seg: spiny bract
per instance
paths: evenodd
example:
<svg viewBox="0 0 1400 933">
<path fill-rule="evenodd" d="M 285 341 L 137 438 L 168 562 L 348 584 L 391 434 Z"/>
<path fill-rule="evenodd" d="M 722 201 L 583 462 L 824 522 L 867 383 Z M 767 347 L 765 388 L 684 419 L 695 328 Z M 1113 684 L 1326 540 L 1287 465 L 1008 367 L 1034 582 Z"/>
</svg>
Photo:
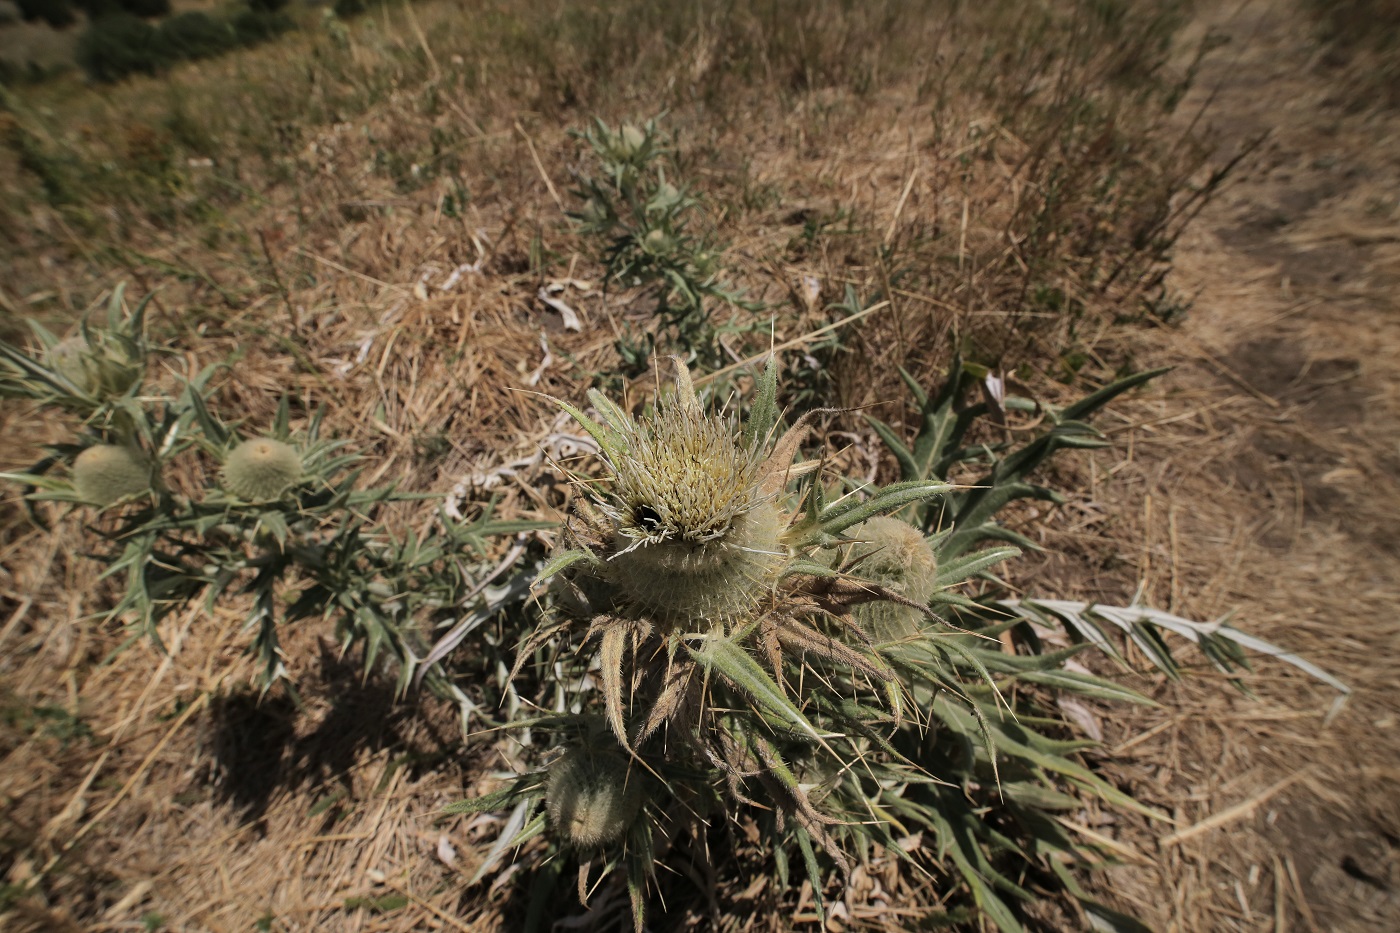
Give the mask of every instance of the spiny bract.
<svg viewBox="0 0 1400 933">
<path fill-rule="evenodd" d="M 904 521 L 888 516 L 880 516 L 866 520 L 847 534 L 858 542 L 852 548 L 848 562 L 860 577 L 882 585 L 894 593 L 915 603 L 926 604 L 937 588 L 937 560 L 924 535 Z M 855 607 L 854 617 L 877 642 L 896 641 L 916 635 L 923 629 L 925 615 L 914 607 L 887 601 L 871 601 Z"/>
<path fill-rule="evenodd" d="M 241 498 L 251 501 L 265 501 L 277 498 L 302 479 L 303 467 L 301 455 L 291 445 L 269 438 L 260 438 L 243 442 L 229 454 L 224 464 L 221 476 L 224 487 Z"/>
<path fill-rule="evenodd" d="M 624 834 L 636 818 L 643 804 L 640 773 L 629 773 L 628 763 L 620 754 L 576 746 L 548 767 L 546 806 L 552 826 L 562 839 L 579 848 L 591 848 L 614 842 Z"/>
<path fill-rule="evenodd" d="M 106 506 L 126 496 L 142 493 L 151 488 L 151 465 L 140 452 L 123 445 L 95 445 L 84 450 L 76 458 L 72 467 L 73 484 L 78 495 L 86 502 L 100 506 Z"/>
</svg>

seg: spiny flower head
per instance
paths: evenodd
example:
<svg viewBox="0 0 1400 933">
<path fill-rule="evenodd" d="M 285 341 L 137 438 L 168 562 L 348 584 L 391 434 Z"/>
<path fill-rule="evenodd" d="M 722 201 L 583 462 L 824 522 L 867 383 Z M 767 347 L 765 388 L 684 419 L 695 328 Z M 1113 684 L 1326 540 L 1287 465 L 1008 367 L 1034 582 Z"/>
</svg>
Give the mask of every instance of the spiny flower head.
<svg viewBox="0 0 1400 933">
<path fill-rule="evenodd" d="M 916 603 L 926 604 L 937 588 L 937 560 L 924 535 L 905 522 L 891 516 L 880 516 L 869 519 L 853 528 L 848 534 L 859 542 L 853 546 L 849 562 L 854 573 Z M 923 614 L 913 607 L 887 601 L 874 601 L 858 605 L 854 611 L 856 621 L 866 629 L 876 641 L 895 641 L 915 635 L 922 630 Z"/>
<path fill-rule="evenodd" d="M 751 452 L 737 444 L 733 428 L 721 418 L 703 415 L 698 407 L 674 403 L 659 408 L 637 424 L 624 454 L 613 462 L 613 495 L 617 501 L 618 530 L 626 537 L 650 543 L 674 539 L 697 545 L 724 538 L 732 529 L 737 518 L 761 505 L 763 500 L 754 494 L 758 462 Z"/>
<path fill-rule="evenodd" d="M 72 466 L 72 477 L 75 490 L 84 501 L 99 506 L 106 506 L 124 497 L 148 491 L 152 484 L 152 466 L 142 453 L 126 445 L 92 445 L 78 455 Z"/>
<path fill-rule="evenodd" d="M 762 451 L 745 443 L 732 421 L 703 412 L 684 367 L 678 371 L 676 395 L 637 421 L 614 407 L 611 422 L 619 430 L 605 455 L 611 470 L 611 496 L 600 507 L 609 521 L 603 530 L 606 567 L 603 575 L 639 614 L 663 624 L 688 624 L 705 620 L 722 621 L 750 610 L 774 582 L 789 558 L 782 536 L 789 520 L 763 485 L 765 462 Z"/>
<path fill-rule="evenodd" d="M 578 745 L 549 766 L 547 777 L 546 806 L 553 829 L 567 842 L 579 848 L 595 848 L 618 840 L 632 824 L 642 808 L 642 775 L 638 772 L 630 773 L 627 760 L 617 752 Z"/>
<path fill-rule="evenodd" d="M 300 453 L 289 444 L 269 438 L 258 438 L 240 443 L 226 458 L 221 475 L 222 482 L 226 489 L 243 499 L 251 501 L 266 501 L 276 499 L 302 479 L 303 465 Z"/>
</svg>

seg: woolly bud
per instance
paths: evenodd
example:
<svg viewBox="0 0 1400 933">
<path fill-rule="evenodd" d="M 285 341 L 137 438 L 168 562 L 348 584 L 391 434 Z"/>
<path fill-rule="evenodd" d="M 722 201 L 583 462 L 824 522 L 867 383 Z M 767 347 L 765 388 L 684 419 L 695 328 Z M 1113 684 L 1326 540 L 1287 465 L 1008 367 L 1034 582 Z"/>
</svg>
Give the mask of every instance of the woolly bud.
<svg viewBox="0 0 1400 933">
<path fill-rule="evenodd" d="M 614 155 L 623 161 L 629 161 L 641 152 L 646 142 L 646 134 L 644 130 L 632 123 L 626 123 L 622 127 L 617 139 Z"/>
<path fill-rule="evenodd" d="M 852 572 L 916 603 L 926 604 L 936 588 L 937 562 L 934 554 L 921 532 L 902 521 L 886 515 L 867 520 L 849 532 L 858 542 L 851 555 L 855 563 Z M 876 601 L 857 605 L 854 616 L 876 641 L 894 641 L 914 636 L 922 630 L 924 615 L 915 608 L 886 601 Z"/>
<path fill-rule="evenodd" d="M 546 805 L 552 826 L 562 839 L 579 848 L 593 848 L 611 843 L 622 837 L 636 818 L 642 807 L 641 774 L 629 773 L 628 762 L 618 754 L 582 746 L 573 748 L 549 767 L 547 776 Z"/>
<path fill-rule="evenodd" d="M 95 445 L 79 453 L 72 466 L 72 477 L 75 490 L 84 501 L 99 506 L 106 506 L 124 497 L 148 491 L 151 487 L 151 465 L 141 453 L 129 447 L 116 445 Z"/>
<path fill-rule="evenodd" d="M 243 442 L 230 453 L 225 461 L 221 475 L 222 483 L 227 490 L 248 501 L 264 501 L 276 499 L 302 479 L 303 467 L 301 457 L 295 448 L 283 442 L 267 438 L 260 438 Z"/>
<path fill-rule="evenodd" d="M 653 229 L 643 238 L 642 247 L 647 253 L 658 257 L 668 255 L 674 247 L 674 243 L 670 236 L 662 229 Z"/>
<path fill-rule="evenodd" d="M 120 343 L 94 332 L 97 343 L 91 343 L 82 335 L 73 336 L 58 343 L 48 351 L 46 361 L 49 367 L 86 394 L 102 398 L 115 398 L 123 395 L 140 382 L 144 366 L 143 361 L 130 357 Z"/>
<path fill-rule="evenodd" d="M 63 340 L 50 349 L 47 356 L 47 363 L 50 368 L 76 386 L 86 391 L 91 388 L 91 378 L 88 370 L 87 359 L 90 349 L 86 340 L 81 336 L 75 336 Z"/>
</svg>

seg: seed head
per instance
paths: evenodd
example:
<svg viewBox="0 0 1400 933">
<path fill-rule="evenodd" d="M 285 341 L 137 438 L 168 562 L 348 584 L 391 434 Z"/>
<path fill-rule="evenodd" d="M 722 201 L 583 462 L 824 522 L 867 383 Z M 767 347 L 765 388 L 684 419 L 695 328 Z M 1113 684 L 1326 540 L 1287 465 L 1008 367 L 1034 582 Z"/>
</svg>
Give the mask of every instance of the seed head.
<svg viewBox="0 0 1400 933">
<path fill-rule="evenodd" d="M 642 777 L 640 773 L 629 773 L 628 762 L 620 755 L 609 751 L 580 746 L 572 749 L 550 766 L 547 775 L 546 806 L 553 828 L 565 840 L 578 848 L 593 848 L 616 841 L 626 832 L 636 818 L 642 806 Z"/>
<path fill-rule="evenodd" d="M 291 445 L 269 438 L 260 438 L 243 442 L 228 455 L 223 467 L 221 478 L 226 489 L 243 499 L 251 501 L 266 501 L 276 499 L 302 479 L 303 466 L 300 454 Z"/>
<path fill-rule="evenodd" d="M 72 477 L 75 490 L 84 501 L 99 506 L 106 506 L 124 497 L 148 491 L 151 487 L 152 474 L 151 463 L 138 451 L 122 445 L 95 445 L 84 450 L 76 458 L 72 467 Z"/>
<path fill-rule="evenodd" d="M 858 561 L 851 571 L 917 603 L 926 604 L 936 588 L 937 560 L 923 535 L 905 522 L 889 516 L 870 518 L 853 529 L 850 534 L 860 542 L 854 548 L 852 559 Z M 886 601 L 859 604 L 854 611 L 856 621 L 864 627 L 876 641 L 894 641 L 917 635 L 922 629 L 923 615 L 915 608 Z"/>
</svg>

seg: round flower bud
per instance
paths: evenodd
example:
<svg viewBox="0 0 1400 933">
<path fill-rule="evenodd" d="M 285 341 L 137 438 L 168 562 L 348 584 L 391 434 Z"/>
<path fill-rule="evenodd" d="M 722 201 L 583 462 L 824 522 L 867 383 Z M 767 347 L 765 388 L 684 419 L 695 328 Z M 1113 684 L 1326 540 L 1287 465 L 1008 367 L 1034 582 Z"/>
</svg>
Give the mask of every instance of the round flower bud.
<svg viewBox="0 0 1400 933">
<path fill-rule="evenodd" d="M 641 773 L 629 773 L 628 762 L 618 754 L 581 746 L 573 748 L 549 767 L 547 776 L 546 805 L 551 824 L 558 835 L 577 848 L 592 848 L 608 844 L 622 837 L 638 815 L 642 806 Z"/>
<path fill-rule="evenodd" d="M 646 134 L 642 129 L 631 123 L 626 123 L 621 129 L 619 137 L 618 155 L 625 160 L 629 159 L 640 153 L 646 141 Z"/>
<path fill-rule="evenodd" d="M 936 588 L 937 565 L 935 556 L 922 533 L 897 518 L 882 516 L 867 520 L 851 530 L 850 535 L 859 541 L 851 554 L 855 562 L 851 572 L 861 578 L 872 581 L 916 603 L 926 604 Z M 922 630 L 924 615 L 915 608 L 886 601 L 874 601 L 855 606 L 854 617 L 876 641 L 894 641 L 914 636 Z"/>
<path fill-rule="evenodd" d="M 47 364 L 54 371 L 82 390 L 89 392 L 92 388 L 92 376 L 89 370 L 88 361 L 90 350 L 88 343 L 82 336 L 74 336 L 63 340 L 50 349 L 47 356 Z"/>
<path fill-rule="evenodd" d="M 141 453 L 129 447 L 117 445 L 95 445 L 79 453 L 72 466 L 72 477 L 75 490 L 84 501 L 97 506 L 106 506 L 124 497 L 151 490 L 151 464 Z"/>
<path fill-rule="evenodd" d="M 276 499 L 302 479 L 303 466 L 300 454 L 291 445 L 269 438 L 259 438 L 241 443 L 226 458 L 221 475 L 222 483 L 227 490 L 243 499 L 251 501 L 264 501 Z"/>
<path fill-rule="evenodd" d="M 643 239 L 643 247 L 646 252 L 658 256 L 663 256 L 671 252 L 674 244 L 670 236 L 663 230 L 658 228 L 650 231 Z"/>
</svg>

